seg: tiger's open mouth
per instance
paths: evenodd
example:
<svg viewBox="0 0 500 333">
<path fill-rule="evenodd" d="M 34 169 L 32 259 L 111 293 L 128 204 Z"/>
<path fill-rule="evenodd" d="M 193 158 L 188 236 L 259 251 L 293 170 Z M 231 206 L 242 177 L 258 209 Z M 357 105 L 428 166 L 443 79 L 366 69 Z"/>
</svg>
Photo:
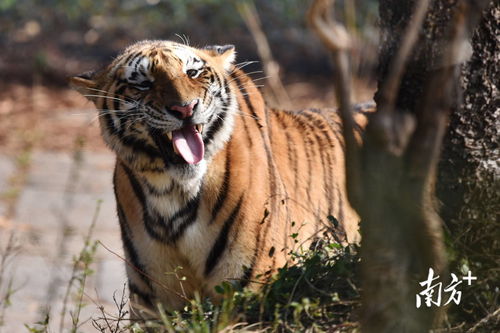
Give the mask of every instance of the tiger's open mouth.
<svg viewBox="0 0 500 333">
<path fill-rule="evenodd" d="M 205 152 L 204 143 L 202 137 L 204 126 L 203 124 L 190 124 L 176 130 L 170 131 L 160 131 L 157 129 L 149 128 L 149 133 L 161 155 L 166 167 L 170 165 L 176 165 L 197 164 L 203 160 Z"/>
<path fill-rule="evenodd" d="M 203 159 L 204 155 L 204 144 L 202 138 L 203 126 L 201 123 L 196 125 L 188 125 L 176 130 L 169 132 L 167 132 L 167 136 L 172 143 L 174 152 L 182 157 L 186 163 L 191 164 L 197 164 Z"/>
</svg>

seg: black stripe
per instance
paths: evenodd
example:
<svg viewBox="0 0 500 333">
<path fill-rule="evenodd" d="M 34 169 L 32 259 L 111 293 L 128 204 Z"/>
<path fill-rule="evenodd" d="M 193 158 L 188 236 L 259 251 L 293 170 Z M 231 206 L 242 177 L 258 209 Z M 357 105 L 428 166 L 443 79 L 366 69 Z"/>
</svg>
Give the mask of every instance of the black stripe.
<svg viewBox="0 0 500 333">
<path fill-rule="evenodd" d="M 219 76 L 217 75 L 215 75 L 215 78 L 217 82 L 216 82 L 221 89 L 223 87 L 222 82 Z"/>
<path fill-rule="evenodd" d="M 207 98 L 207 95 L 209 90 L 208 88 L 204 88 L 204 90 L 202 98 L 202 102 L 205 102 Z"/>
<path fill-rule="evenodd" d="M 252 114 L 258 128 L 266 154 L 267 160 L 267 165 L 269 181 L 269 190 L 271 201 L 271 211 L 278 212 L 279 208 L 279 198 L 276 194 L 277 187 L 276 184 L 277 177 L 275 168 L 275 164 L 272 156 L 271 149 L 268 144 L 264 130 L 262 128 L 264 127 L 259 122 L 260 118 L 258 117 L 252 104 L 250 100 L 247 92 L 245 86 L 241 85 L 241 81 L 235 71 L 232 75 L 239 87 L 239 91 L 243 96 L 246 104 Z M 268 223 L 265 228 L 264 233 L 264 247 L 267 236 L 270 229 L 270 223 Z M 265 121 L 266 121 L 267 128 L 270 128 L 269 117 L 266 117 Z M 273 257 L 273 269 L 276 262 L 276 257 Z"/>
<path fill-rule="evenodd" d="M 120 86 L 122 87 L 117 88 L 113 94 L 113 98 L 111 99 L 113 103 L 113 111 L 115 112 L 119 112 L 117 111 L 122 109 L 121 108 L 120 104 L 121 98 L 120 98 L 116 96 L 120 96 L 123 92 L 125 88 L 125 86 Z"/>
<path fill-rule="evenodd" d="M 273 192 L 276 188 L 276 178 L 273 160 L 271 150 L 267 143 L 265 138 L 265 134 L 262 129 L 262 125 L 259 122 L 259 118 L 256 113 L 254 108 L 250 100 L 247 92 L 245 86 L 241 86 L 241 82 L 238 76 L 233 71 L 233 76 L 237 83 L 240 87 L 240 91 L 244 98 L 246 104 L 249 109 L 255 120 L 257 126 L 258 126 L 266 154 L 268 166 L 270 186 L 270 193 L 273 198 L 278 199 L 273 194 Z M 269 121 L 269 117 L 266 117 L 267 127 L 270 128 L 268 121 Z"/>
<path fill-rule="evenodd" d="M 298 165 L 298 158 L 297 151 L 293 137 L 292 137 L 288 131 L 286 131 L 286 137 L 287 141 L 289 158 L 289 162 L 291 163 L 293 172 L 294 172 L 294 189 L 298 189 L 299 174 Z"/>
<path fill-rule="evenodd" d="M 146 198 L 143 191 L 142 187 L 139 182 L 132 173 L 132 172 L 128 167 L 124 166 L 124 169 L 127 175 L 132 186 L 133 190 L 135 194 L 139 199 L 143 208 L 143 222 L 146 230 L 149 236 L 159 241 L 164 241 L 165 237 L 163 230 L 161 231 L 157 231 L 157 226 L 165 228 L 165 226 L 160 216 L 156 215 L 155 216 L 151 216 L 146 205 Z"/>
<path fill-rule="evenodd" d="M 120 123 L 120 127 L 118 130 L 119 136 L 123 136 L 125 129 L 124 123 L 126 118 L 126 117 L 121 115 L 122 111 L 117 111 L 121 109 L 120 103 L 121 97 L 119 100 L 117 96 L 121 96 L 123 93 L 126 87 L 125 85 L 120 86 L 122 87 L 117 88 L 115 92 L 113 94 L 114 99 L 113 100 L 113 105 L 114 109 L 113 111 L 115 115 L 119 119 Z"/>
<path fill-rule="evenodd" d="M 327 206 L 327 216 L 333 213 L 332 210 L 333 198 L 332 187 L 334 186 L 331 172 L 333 172 L 333 166 L 330 159 L 330 151 L 332 148 L 331 141 L 328 133 L 325 133 L 325 124 L 321 121 L 322 119 L 315 118 L 311 115 L 307 113 L 304 113 L 305 117 L 310 120 L 312 129 L 318 143 L 318 152 L 320 156 L 321 161 L 321 165 L 323 172 L 323 189 L 326 194 Z M 320 136 L 318 132 L 324 135 Z"/>
<path fill-rule="evenodd" d="M 243 288 L 247 286 L 250 282 L 252 278 L 253 273 L 256 262 L 257 252 L 258 254 L 257 248 L 256 248 L 253 255 L 251 262 L 251 265 L 248 267 L 246 267 L 240 280 L 240 284 Z"/>
<path fill-rule="evenodd" d="M 132 265 L 140 271 L 139 275 L 142 281 L 151 289 L 152 289 L 151 281 L 147 277 L 147 272 L 145 267 L 142 263 L 140 259 L 137 251 L 134 245 L 131 237 L 131 233 L 127 219 L 119 200 L 119 195 L 117 191 L 116 182 L 116 168 L 113 176 L 114 182 L 114 191 L 117 205 L 117 209 L 120 227 L 122 240 L 125 250 Z M 138 197 L 140 201 L 142 200 Z M 145 209 L 143 205 L 143 209 Z"/>
<path fill-rule="evenodd" d="M 224 105 L 229 105 L 231 98 L 231 93 L 229 85 L 227 79 L 224 77 L 221 78 L 222 82 L 221 90 L 219 90 L 219 93 L 221 97 L 222 97 L 222 88 L 224 89 L 225 97 L 225 98 L 221 98 L 223 102 Z"/>
<path fill-rule="evenodd" d="M 208 276 L 216 266 L 220 258 L 226 247 L 228 239 L 229 232 L 231 227 L 235 221 L 241 208 L 243 196 L 241 196 L 237 204 L 226 221 L 225 221 L 221 230 L 207 258 L 205 266 L 205 275 Z"/>
<path fill-rule="evenodd" d="M 188 216 L 170 236 L 168 242 L 171 243 L 175 243 L 184 233 L 187 228 L 196 221 L 201 195 L 201 190 L 197 195 L 197 196 L 188 202 L 185 208 L 185 211 L 190 213 Z"/>
<path fill-rule="evenodd" d="M 147 278 L 148 274 L 144 265 L 142 264 L 137 251 L 130 236 L 131 233 L 122 207 L 117 197 L 117 208 L 118 214 L 122 240 L 124 248 L 127 254 L 129 261 L 133 265 L 142 281 L 151 289 L 152 289 L 151 281 Z"/>
<path fill-rule="evenodd" d="M 165 168 L 156 167 L 140 166 L 139 166 L 135 169 L 139 172 L 144 172 L 159 173 L 164 174 L 165 172 Z"/>
<path fill-rule="evenodd" d="M 146 208 L 143 212 L 143 216 L 144 224 L 146 231 L 150 237 L 157 241 L 162 242 L 166 242 L 167 238 L 166 234 L 167 232 L 166 227 L 163 221 L 162 217 L 157 214 L 151 215 Z"/>
<path fill-rule="evenodd" d="M 261 252 L 262 248 L 260 244 L 261 240 L 261 231 L 263 223 L 265 223 L 266 218 L 268 218 L 269 214 L 265 215 L 263 219 L 257 226 L 256 236 L 255 240 L 254 249 L 254 253 L 253 253 L 250 266 L 245 269 L 242 276 L 240 283 L 242 287 L 246 287 L 249 283 L 253 275 L 253 274 L 259 253 Z"/>
<path fill-rule="evenodd" d="M 337 217 L 339 221 L 341 226 L 343 226 L 344 222 L 344 211 L 343 207 L 344 205 L 340 191 L 340 190 L 337 184 L 336 189 L 337 195 L 339 203 L 339 210 L 338 215 Z"/>
<path fill-rule="evenodd" d="M 250 111 L 252 115 L 254 120 L 256 121 L 258 128 L 262 127 L 260 123 L 258 122 L 259 118 L 256 113 L 254 108 L 249 99 L 249 96 L 245 88 L 240 79 L 241 73 L 235 72 L 233 72 L 231 76 L 233 76 L 232 77 L 236 83 L 240 92 L 243 96 L 244 100 Z"/>
<path fill-rule="evenodd" d="M 148 141 L 129 135 L 127 135 L 120 138 L 123 145 L 124 145 L 132 149 L 136 152 L 145 153 L 149 158 L 154 159 L 158 158 L 162 159 L 162 157 L 159 153 L 159 151 L 153 146 L 146 142 Z"/>
<path fill-rule="evenodd" d="M 334 182 L 333 169 L 333 147 L 331 147 L 328 152 L 326 152 L 327 165 L 326 169 L 327 185 L 325 188 L 328 202 L 328 214 L 332 214 L 333 212 L 333 202 L 334 198 L 333 191 Z"/>
<path fill-rule="evenodd" d="M 113 120 L 111 116 L 111 113 L 104 111 L 100 111 L 103 116 L 105 120 L 107 129 L 110 135 L 116 134 L 117 131 L 116 130 L 114 126 Z"/>
<path fill-rule="evenodd" d="M 323 173 L 323 186 L 326 193 L 327 205 L 327 215 L 333 214 L 332 207 L 333 199 L 333 195 L 332 191 L 334 186 L 332 173 L 333 171 L 329 153 L 333 148 L 333 143 L 329 135 L 325 130 L 324 118 L 319 119 L 314 117 L 305 110 L 301 115 L 305 117 L 308 121 L 308 125 L 311 129 L 315 137 L 318 144 L 318 152 L 320 156 Z M 311 109 L 312 112 L 321 116 L 320 110 L 315 109 Z M 323 139 L 317 134 L 319 130 L 323 135 Z"/>
<path fill-rule="evenodd" d="M 208 131 L 204 139 L 203 139 L 205 146 L 209 145 L 213 139 L 216 133 L 221 129 L 226 117 L 227 113 L 226 111 L 222 111 L 222 112 L 218 114 L 216 119 L 213 124 L 208 130 Z"/>
<path fill-rule="evenodd" d="M 137 71 L 137 68 L 139 64 L 142 60 L 143 58 L 144 60 L 145 56 L 141 54 L 137 54 L 137 56 L 134 60 L 135 62 L 133 66 L 134 66 L 134 71 Z"/>
<path fill-rule="evenodd" d="M 215 204 L 214 205 L 212 212 L 212 218 L 210 222 L 211 225 L 216 219 L 219 212 L 226 200 L 228 192 L 230 176 L 231 171 L 230 170 L 231 165 L 230 164 L 230 157 L 229 148 L 228 148 L 226 156 L 225 168 L 223 182 L 219 191 L 217 200 Z"/>
<path fill-rule="evenodd" d="M 115 126 L 112 117 L 112 112 L 106 112 L 113 108 L 113 104 L 112 99 L 106 98 L 104 98 L 102 108 L 106 110 L 100 111 L 103 114 L 106 121 L 107 128 L 109 133 L 111 134 L 115 134 L 118 130 Z"/>
<path fill-rule="evenodd" d="M 293 118 L 295 122 L 301 129 L 305 155 L 306 155 L 307 167 L 306 173 L 308 178 L 307 183 L 306 193 L 309 204 L 312 200 L 311 195 L 312 171 L 311 173 L 312 168 L 312 164 L 311 157 L 309 150 L 311 146 L 311 141 L 308 135 L 308 132 L 306 127 L 302 120 L 297 116 Z"/>
<path fill-rule="evenodd" d="M 327 161 L 328 165 L 327 171 L 328 175 L 327 183 L 328 185 L 326 189 L 329 206 L 329 214 L 333 214 L 334 194 L 334 185 L 335 187 L 334 170 L 335 156 L 334 152 L 335 146 L 335 142 L 333 138 L 334 129 L 329 123 L 325 115 L 321 113 L 321 114 L 325 120 L 328 129 L 323 130 L 322 132 L 327 140 L 328 144 L 328 148 L 326 152 Z"/>
<path fill-rule="evenodd" d="M 187 228 L 195 222 L 198 214 L 198 210 L 196 209 L 192 211 L 191 211 L 190 215 L 184 220 L 176 230 L 175 232 L 171 233 L 171 234 L 168 239 L 167 243 L 170 244 L 174 244 L 184 233 Z"/>
<path fill-rule="evenodd" d="M 343 134 L 343 130 L 342 128 L 343 126 L 341 122 L 322 114 L 326 120 L 326 123 L 329 127 L 329 133 L 331 137 L 332 143 L 333 146 L 338 145 L 342 150 L 345 154 L 345 150 Z"/>
<path fill-rule="evenodd" d="M 230 93 L 229 83 L 223 76 L 223 80 L 224 86 L 223 84 L 224 90 L 224 91 L 228 97 L 229 100 L 230 95 L 231 91 Z"/>
<path fill-rule="evenodd" d="M 292 136 L 290 135 L 286 121 L 284 118 L 285 114 L 284 111 L 279 111 L 275 110 L 276 118 L 276 122 L 282 127 L 281 131 L 285 133 L 287 144 L 288 162 L 292 169 L 294 176 L 294 190 L 298 189 L 299 172 L 298 167 L 298 159 L 296 146 Z"/>
<path fill-rule="evenodd" d="M 184 207 L 180 209 L 172 215 L 169 219 L 167 223 L 168 224 L 175 222 L 175 220 L 184 216 L 188 213 L 198 208 L 198 205 L 201 194 L 201 190 L 196 196 L 188 201 Z"/>
<path fill-rule="evenodd" d="M 248 118 L 246 114 L 242 114 L 241 117 L 245 133 L 246 133 L 246 136 L 249 143 L 249 148 L 252 148 L 254 143 L 250 132 L 248 126 L 247 122 L 247 118 Z M 238 104 L 238 109 L 242 112 L 239 106 Z"/>
<path fill-rule="evenodd" d="M 257 228 L 255 238 L 254 248 L 254 252 L 251 259 L 250 266 L 245 268 L 241 279 L 240 280 L 240 284 L 243 288 L 247 286 L 252 278 L 257 260 L 259 254 L 261 250 L 260 242 L 261 238 L 261 233 L 262 225 L 267 215 L 260 224 L 259 222 L 256 226 Z M 247 124 L 247 119 L 246 115 L 242 115 L 242 120 L 247 139 L 249 143 L 249 149 L 253 148 L 253 140 Z M 248 176 L 248 184 L 251 184 L 253 180 L 252 170 L 252 166 L 248 164 L 247 168 Z"/>
<path fill-rule="evenodd" d="M 275 212 L 279 212 L 280 208 L 279 203 L 281 201 L 277 194 L 278 194 L 276 182 L 279 181 L 283 184 L 280 177 L 279 173 L 277 173 L 276 167 L 271 150 L 271 148 L 266 141 L 264 133 L 262 129 L 260 131 L 262 138 L 267 157 L 268 163 L 269 181 L 271 200 L 271 210 Z M 286 227 L 291 222 L 289 213 L 288 206 L 286 206 Z M 271 128 L 270 119 L 271 117 L 266 114 L 266 125 L 269 130 L 269 137 Z M 276 265 L 276 255 L 272 259 L 272 263 L 271 270 L 275 269 Z M 285 231 L 283 235 L 285 242 L 285 246 L 287 246 L 288 236 Z M 284 191 L 282 195 L 286 198 L 288 195 L 285 184 L 283 187 Z M 271 223 L 268 223 L 266 231 L 266 236 L 271 224 Z"/>
<path fill-rule="evenodd" d="M 169 194 L 173 191 L 174 187 L 174 183 L 171 184 L 171 185 L 164 189 L 159 189 L 152 184 L 147 181 L 145 178 L 143 182 L 147 189 L 153 196 L 161 197 Z M 161 170 L 164 172 L 164 169 Z"/>
<path fill-rule="evenodd" d="M 144 222 L 145 228 L 150 237 L 162 243 L 171 244 L 176 242 L 181 237 L 188 226 L 195 222 L 198 212 L 198 208 L 201 196 L 201 191 L 196 196 L 187 202 L 185 206 L 173 214 L 167 221 L 161 216 L 155 212 L 144 211 Z"/>
<path fill-rule="evenodd" d="M 154 309 L 154 304 L 153 306 L 152 298 L 153 298 L 151 294 L 141 291 L 139 287 L 134 284 L 129 280 L 129 289 L 131 294 L 135 294 L 136 295 L 141 299 L 143 304 L 148 307 L 152 309 Z"/>
<path fill-rule="evenodd" d="M 139 182 L 135 177 L 130 169 L 124 165 L 124 169 L 132 186 L 133 190 L 135 194 L 140 200 L 143 212 L 143 222 L 146 230 L 149 236 L 159 241 L 163 241 L 165 237 L 162 231 L 158 232 L 156 229 L 157 226 L 164 227 L 160 216 L 156 215 L 155 216 L 151 216 L 146 205 L 147 204 L 143 189 Z"/>
<path fill-rule="evenodd" d="M 131 54 L 127 56 L 125 60 L 122 62 L 126 65 L 124 66 L 128 66 L 129 63 L 133 56 L 134 58 L 136 55 L 136 53 L 131 53 Z"/>
<path fill-rule="evenodd" d="M 146 198 L 144 194 L 142 187 L 139 182 L 134 176 L 132 171 L 129 167 L 122 163 L 121 165 L 123 168 L 128 178 L 134 192 L 134 193 L 139 200 L 143 210 L 146 210 Z"/>
</svg>

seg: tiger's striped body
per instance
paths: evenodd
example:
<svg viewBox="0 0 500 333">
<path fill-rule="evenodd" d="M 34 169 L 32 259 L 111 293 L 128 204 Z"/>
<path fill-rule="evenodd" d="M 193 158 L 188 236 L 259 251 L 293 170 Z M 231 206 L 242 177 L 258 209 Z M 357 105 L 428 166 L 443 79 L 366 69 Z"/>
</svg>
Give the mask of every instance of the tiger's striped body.
<svg viewBox="0 0 500 333">
<path fill-rule="evenodd" d="M 338 115 L 334 111 L 305 110 L 294 113 L 267 108 L 258 90 L 249 77 L 232 65 L 232 49 L 215 49 L 201 50 L 170 42 L 141 42 L 129 48 L 105 70 L 92 76 L 73 78 L 73 85 L 86 94 L 96 90 L 92 99 L 99 109 L 103 137 L 117 155 L 114 183 L 123 242 L 128 261 L 127 270 L 130 290 L 138 303 L 150 308 L 158 301 L 168 308 L 178 310 L 195 292 L 214 297 L 214 286 L 226 280 L 240 280 L 243 284 L 267 277 L 286 263 L 290 251 L 308 247 L 314 239 L 320 237 L 327 216 L 332 215 L 340 221 L 339 233 L 345 232 L 349 241 L 356 241 L 358 217 L 347 203 L 341 129 Z M 203 141 L 204 155 L 199 163 L 187 164 L 189 157 L 197 157 L 198 143 L 178 155 L 174 152 L 182 147 L 170 141 L 168 131 L 181 131 L 198 123 L 204 123 Z M 197 97 L 197 106 L 188 118 L 175 119 L 170 102 L 187 101 Z M 154 82 L 146 91 L 130 87 L 138 76 Z M 199 61 L 205 64 L 198 77 L 190 77 L 194 72 L 188 66 Z M 194 140 L 186 134 L 187 141 Z"/>
</svg>

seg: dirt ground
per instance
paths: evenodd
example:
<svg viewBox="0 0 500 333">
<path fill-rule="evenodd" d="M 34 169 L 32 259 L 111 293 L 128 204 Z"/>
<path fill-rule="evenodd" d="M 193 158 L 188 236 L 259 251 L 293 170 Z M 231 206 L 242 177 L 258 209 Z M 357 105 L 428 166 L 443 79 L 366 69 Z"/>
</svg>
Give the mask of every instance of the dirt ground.
<svg viewBox="0 0 500 333">
<path fill-rule="evenodd" d="M 104 144 L 100 138 L 93 105 L 73 90 L 61 88 L 50 88 L 36 85 L 32 86 L 12 85 L 0 94 L 0 98 L 0 150 L 10 155 L 27 149 L 56 150 L 71 150 L 76 144 L 75 140 L 80 137 L 85 138 L 86 149 L 95 150 L 105 150 Z"/>
</svg>

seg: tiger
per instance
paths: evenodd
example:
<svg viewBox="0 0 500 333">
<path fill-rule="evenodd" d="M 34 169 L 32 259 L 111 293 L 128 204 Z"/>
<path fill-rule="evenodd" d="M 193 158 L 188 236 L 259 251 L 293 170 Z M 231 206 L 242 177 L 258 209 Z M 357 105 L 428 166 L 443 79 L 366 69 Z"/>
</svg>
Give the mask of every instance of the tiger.
<svg viewBox="0 0 500 333">
<path fill-rule="evenodd" d="M 290 263 L 291 253 L 305 249 L 321 237 L 330 216 L 337 221 L 334 232 L 347 243 L 359 242 L 358 224 L 359 217 L 349 204 L 347 196 L 342 125 L 338 113 L 332 109 L 306 109 L 299 111 L 287 111 L 267 106 L 259 89 L 248 75 L 235 63 L 236 51 L 233 45 L 215 45 L 198 48 L 172 41 L 158 40 L 145 40 L 129 46 L 108 65 L 99 70 L 72 77 L 69 83 L 96 105 L 102 138 L 116 156 L 113 183 L 133 312 L 155 309 L 158 304 L 169 310 L 179 310 L 196 295 L 219 300 L 216 286 L 225 281 L 256 289 L 275 274 L 278 268 Z M 362 108 L 354 113 L 358 128 L 366 121 Z"/>
</svg>

